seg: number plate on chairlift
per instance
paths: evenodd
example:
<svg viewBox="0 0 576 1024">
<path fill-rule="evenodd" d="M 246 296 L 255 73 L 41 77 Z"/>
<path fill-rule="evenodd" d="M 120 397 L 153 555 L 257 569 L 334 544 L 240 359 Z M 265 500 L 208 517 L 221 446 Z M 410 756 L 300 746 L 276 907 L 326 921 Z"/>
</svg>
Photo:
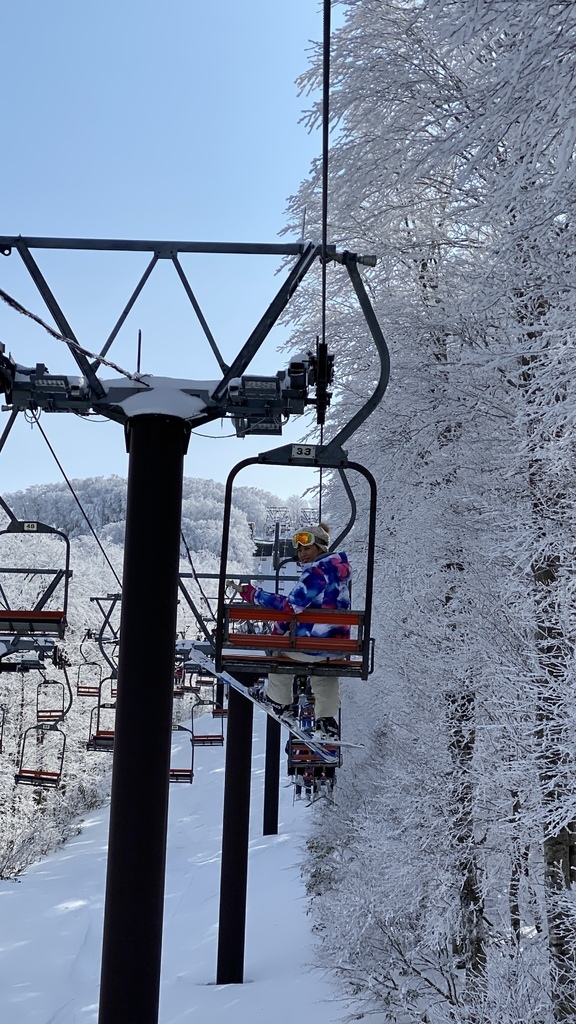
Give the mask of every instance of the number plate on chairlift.
<svg viewBox="0 0 576 1024">
<path fill-rule="evenodd" d="M 313 460 L 316 458 L 316 445 L 292 445 L 292 452 L 291 457 L 292 459 Z"/>
</svg>

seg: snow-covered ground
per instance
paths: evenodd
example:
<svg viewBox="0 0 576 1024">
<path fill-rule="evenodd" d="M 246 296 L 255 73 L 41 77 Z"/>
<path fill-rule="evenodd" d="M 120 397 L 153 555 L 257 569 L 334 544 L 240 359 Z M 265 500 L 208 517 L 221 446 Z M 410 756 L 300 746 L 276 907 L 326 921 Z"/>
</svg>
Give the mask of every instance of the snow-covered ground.
<svg viewBox="0 0 576 1024">
<path fill-rule="evenodd" d="M 316 939 L 312 935 L 300 869 L 305 841 L 317 810 L 293 801 L 293 793 L 282 768 L 279 835 L 262 837 L 265 715 L 254 715 L 254 749 L 245 966 L 245 982 L 241 985 L 215 985 L 224 769 L 223 748 L 197 748 L 194 783 L 171 785 L 160 1016 L 160 1024 L 249 1022 L 253 1024 L 288 1024 L 301 1017 L 314 1019 L 315 1024 L 333 1024 L 345 1018 L 344 1005 L 337 999 L 333 979 L 314 967 Z M 15 881 L 0 881 L 0 1021 L 4 1024 L 91 1024 L 97 1021 L 108 820 L 107 808 L 87 815 L 80 835 L 59 851 L 29 869 Z M 188 733 L 174 733 L 172 765 L 189 767 L 190 749 Z M 196 732 L 214 731 L 211 718 L 197 721 Z"/>
</svg>

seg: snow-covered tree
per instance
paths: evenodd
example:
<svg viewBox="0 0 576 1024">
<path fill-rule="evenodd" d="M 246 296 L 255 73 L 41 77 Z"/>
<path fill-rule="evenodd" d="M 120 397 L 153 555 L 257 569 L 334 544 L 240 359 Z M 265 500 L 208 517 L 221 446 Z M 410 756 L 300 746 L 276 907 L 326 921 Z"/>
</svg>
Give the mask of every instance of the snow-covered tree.
<svg viewBox="0 0 576 1024">
<path fill-rule="evenodd" d="M 364 276 L 392 354 L 392 377 L 383 405 L 346 446 L 376 474 L 380 487 L 375 631 L 378 643 L 378 671 L 368 686 L 346 683 L 346 729 L 365 738 L 366 751 L 343 768 L 339 816 L 327 816 L 312 862 L 311 886 L 317 897 L 327 962 L 339 963 L 353 993 L 391 1020 L 464 1021 L 568 1020 L 574 1017 L 572 823 L 574 819 L 573 638 L 573 447 L 571 443 L 573 355 L 574 40 L 576 13 L 572 4 L 348 0 L 349 19 L 333 40 L 331 105 L 334 133 L 330 156 L 329 235 L 341 248 L 378 254 L 378 267 Z M 328 274 L 328 342 L 336 357 L 337 395 L 330 422 L 337 427 L 363 402 L 377 376 L 377 360 L 352 294 L 341 288 L 338 268 Z M 296 294 L 294 345 L 299 348 L 320 329 L 319 282 L 312 280 Z M 306 205 L 308 224 L 320 224 L 319 164 L 289 206 L 294 228 Z M 363 524 L 349 540 L 350 556 L 361 561 Z M 320 84 L 319 58 L 302 78 L 303 89 Z M 333 491 L 332 517 L 344 517 L 345 507 Z M 315 106 L 308 123 L 317 125 L 321 107 Z"/>
</svg>

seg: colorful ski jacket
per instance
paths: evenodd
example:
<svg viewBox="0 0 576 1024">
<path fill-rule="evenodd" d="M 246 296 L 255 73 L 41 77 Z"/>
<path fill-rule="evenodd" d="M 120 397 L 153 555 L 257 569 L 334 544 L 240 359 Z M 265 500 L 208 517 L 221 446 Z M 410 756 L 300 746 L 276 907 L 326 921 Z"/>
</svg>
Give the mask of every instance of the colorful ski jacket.
<svg viewBox="0 0 576 1024">
<path fill-rule="evenodd" d="M 252 599 L 254 604 L 264 607 L 292 614 L 316 608 L 340 610 L 349 610 L 351 606 L 349 588 L 351 580 L 351 566 L 344 552 L 323 555 L 305 567 L 298 582 L 287 596 L 269 592 L 259 587 L 255 588 Z M 327 623 L 298 622 L 296 630 L 296 636 L 331 637 L 350 637 L 350 626 L 334 625 Z M 289 622 L 278 622 L 274 624 L 273 633 L 284 634 L 289 630 Z M 323 652 L 311 652 L 321 656 Z"/>
</svg>

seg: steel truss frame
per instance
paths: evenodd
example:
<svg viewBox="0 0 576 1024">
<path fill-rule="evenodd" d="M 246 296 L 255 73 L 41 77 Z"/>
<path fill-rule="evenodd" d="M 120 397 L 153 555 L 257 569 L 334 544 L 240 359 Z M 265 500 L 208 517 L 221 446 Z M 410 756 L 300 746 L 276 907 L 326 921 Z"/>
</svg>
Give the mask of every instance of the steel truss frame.
<svg viewBox="0 0 576 1024">
<path fill-rule="evenodd" d="M 321 417 L 330 398 L 320 381 L 315 400 L 308 397 L 311 374 L 314 385 L 314 360 L 294 363 L 273 378 L 255 377 L 244 379 L 249 365 L 309 270 L 320 257 L 346 264 L 356 291 L 359 285 L 352 269 L 358 263 L 375 265 L 375 257 L 336 252 L 334 245 L 324 249 L 316 243 L 275 244 L 24 237 L 0 235 L 0 254 L 9 257 L 14 250 L 21 258 L 80 371 L 80 377 L 49 373 L 42 363 L 31 369 L 20 366 L 2 352 L 0 356 L 0 386 L 13 410 L 32 409 L 86 413 L 91 410 L 124 424 L 128 422 L 131 414 L 123 404 L 137 395 L 154 391 L 154 378 L 146 375 L 128 375 L 131 379 L 110 379 L 104 383 L 98 376 L 98 371 L 132 308 L 159 260 L 171 260 L 222 374 L 219 383 L 180 380 L 178 390 L 199 403 L 189 403 L 190 413 L 182 417 L 192 424 L 204 423 L 227 416 L 233 418 L 239 437 L 249 433 L 280 434 L 282 427 L 282 417 L 302 413 L 307 404 L 316 404 Z M 295 262 L 271 303 L 230 365 L 225 362 L 178 256 L 183 253 L 275 255 L 282 257 L 296 256 Z M 98 354 L 94 356 L 81 346 L 65 314 L 32 253 L 36 249 L 47 250 L 149 252 L 151 259 Z M 366 295 L 373 323 L 369 322 L 371 332 L 376 320 Z"/>
</svg>

